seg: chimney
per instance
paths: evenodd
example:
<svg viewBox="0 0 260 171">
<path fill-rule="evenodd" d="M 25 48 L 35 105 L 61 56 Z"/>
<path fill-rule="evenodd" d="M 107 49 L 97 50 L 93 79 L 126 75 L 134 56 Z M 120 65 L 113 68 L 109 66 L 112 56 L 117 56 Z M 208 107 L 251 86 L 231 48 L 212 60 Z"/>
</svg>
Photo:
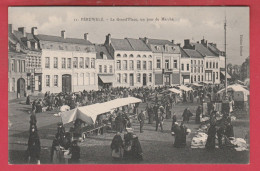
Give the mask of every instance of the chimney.
<svg viewBox="0 0 260 171">
<path fill-rule="evenodd" d="M 174 46 L 174 40 L 171 41 Z"/>
<path fill-rule="evenodd" d="M 18 30 L 20 32 L 23 34 L 23 37 L 26 37 L 26 28 L 24 27 L 19 27 Z"/>
<path fill-rule="evenodd" d="M 111 34 L 108 34 L 106 37 L 106 42 L 105 43 L 109 45 L 111 44 Z"/>
<path fill-rule="evenodd" d="M 207 46 L 207 41 L 205 41 L 204 37 L 201 41 L 201 44 L 205 46 L 206 48 Z"/>
<path fill-rule="evenodd" d="M 146 37 L 144 37 L 145 44 L 148 44 L 148 38 Z"/>
<path fill-rule="evenodd" d="M 190 40 L 189 39 L 185 39 L 184 41 L 184 45 L 185 47 L 189 47 L 190 45 Z"/>
<path fill-rule="evenodd" d="M 31 33 L 34 35 L 38 35 L 37 28 L 38 27 L 32 27 L 31 29 Z"/>
<path fill-rule="evenodd" d="M 84 33 L 84 40 L 88 40 L 88 33 Z"/>
<path fill-rule="evenodd" d="M 66 30 L 62 30 L 61 33 L 61 37 L 65 39 L 66 38 L 65 31 Z"/>
<path fill-rule="evenodd" d="M 8 31 L 9 33 L 13 33 L 13 31 L 12 24 L 8 24 Z"/>
<path fill-rule="evenodd" d="M 181 45 L 181 43 L 176 43 L 178 44 L 176 45 L 180 47 Z"/>
</svg>

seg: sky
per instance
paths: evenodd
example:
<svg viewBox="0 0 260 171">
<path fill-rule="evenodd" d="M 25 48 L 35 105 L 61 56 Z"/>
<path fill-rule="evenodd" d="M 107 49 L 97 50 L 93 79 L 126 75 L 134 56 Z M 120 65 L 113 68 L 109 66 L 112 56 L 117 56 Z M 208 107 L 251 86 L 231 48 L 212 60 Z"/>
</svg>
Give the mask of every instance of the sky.
<svg viewBox="0 0 260 171">
<path fill-rule="evenodd" d="M 204 38 L 209 42 L 216 43 L 219 50 L 224 50 L 224 27 L 225 15 L 227 22 L 227 59 L 228 63 L 236 64 L 240 65 L 249 55 L 249 7 L 9 7 L 8 14 L 8 20 L 9 24 L 13 24 L 13 29 L 17 30 L 18 27 L 26 27 L 26 31 L 30 32 L 32 27 L 38 27 L 38 34 L 44 34 L 60 36 L 62 30 L 66 30 L 66 37 L 83 38 L 84 33 L 89 33 L 89 40 L 93 43 L 99 44 L 104 43 L 106 34 L 110 33 L 112 38 L 134 38 L 145 37 L 159 39 L 175 40 L 173 42 L 184 44 L 184 39 L 189 39 L 193 42 L 197 42 Z M 103 18 L 103 21 L 92 21 L 82 20 L 82 18 Z M 117 19 L 126 19 L 124 18 L 134 19 L 134 21 L 117 21 Z M 166 21 L 161 20 L 163 17 L 169 19 Z M 147 17 L 152 20 L 147 21 Z"/>
</svg>

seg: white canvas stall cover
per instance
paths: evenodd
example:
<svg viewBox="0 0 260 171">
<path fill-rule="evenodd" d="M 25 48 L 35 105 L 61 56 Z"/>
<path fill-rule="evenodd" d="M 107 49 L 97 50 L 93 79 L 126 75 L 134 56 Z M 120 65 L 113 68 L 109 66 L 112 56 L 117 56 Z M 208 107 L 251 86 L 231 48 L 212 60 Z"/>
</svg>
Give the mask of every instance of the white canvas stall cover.
<svg viewBox="0 0 260 171">
<path fill-rule="evenodd" d="M 234 93 L 234 101 L 248 101 L 248 97 L 246 97 L 250 94 L 248 90 L 243 87 L 244 86 L 237 84 L 233 84 L 235 85 L 230 85 L 227 87 L 227 91 L 233 91 Z M 218 94 L 223 94 L 225 91 L 225 89 L 221 89 L 223 90 L 218 91 Z"/>
<path fill-rule="evenodd" d="M 187 91 L 192 91 L 193 89 L 189 87 L 183 86 L 185 85 L 179 85 L 181 86 L 177 86 L 182 90 Z"/>
<path fill-rule="evenodd" d="M 117 108 L 131 104 L 135 103 L 139 103 L 143 101 L 139 99 L 134 97 L 127 97 L 125 98 L 121 98 L 115 99 L 101 104 L 104 106 L 112 108 L 111 109 L 111 110 Z"/>
<path fill-rule="evenodd" d="M 182 92 L 179 90 L 174 88 L 170 88 L 169 91 L 170 91 L 177 94 L 181 94 Z"/>
<path fill-rule="evenodd" d="M 79 107 L 75 109 L 69 111 L 63 112 L 61 114 L 62 121 L 64 124 L 69 123 L 77 119 L 77 118 L 82 120 L 88 124 L 92 124 L 95 122 L 98 115 L 112 111 L 111 110 L 111 109 L 99 103 L 95 104 L 87 106 Z"/>
</svg>

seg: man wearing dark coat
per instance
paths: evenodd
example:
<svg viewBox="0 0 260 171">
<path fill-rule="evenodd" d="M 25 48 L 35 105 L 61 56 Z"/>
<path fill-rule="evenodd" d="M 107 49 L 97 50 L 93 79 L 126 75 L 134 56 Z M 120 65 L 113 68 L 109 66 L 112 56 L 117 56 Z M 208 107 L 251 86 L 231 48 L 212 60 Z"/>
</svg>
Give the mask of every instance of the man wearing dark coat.
<svg viewBox="0 0 260 171">
<path fill-rule="evenodd" d="M 192 116 L 194 115 L 190 112 L 189 108 L 186 108 L 183 113 L 182 118 L 183 116 L 183 121 L 187 123 L 188 123 L 191 116 Z"/>
<path fill-rule="evenodd" d="M 117 117 L 115 119 L 116 128 L 117 132 L 118 132 L 122 133 L 123 129 L 123 118 L 120 112 Z"/>
<path fill-rule="evenodd" d="M 28 142 L 27 155 L 29 159 L 28 162 L 32 164 L 36 164 L 40 162 L 40 153 L 41 149 L 40 144 L 40 140 L 38 134 L 36 125 L 31 125 L 29 138 Z"/>
<path fill-rule="evenodd" d="M 181 129 L 179 125 L 175 122 L 174 125 L 173 125 L 171 130 L 174 134 L 175 138 L 173 146 L 177 148 L 181 147 L 182 142 L 181 133 Z"/>
<path fill-rule="evenodd" d="M 202 107 L 203 106 L 199 105 L 196 111 L 196 123 L 199 124 L 200 122 L 200 117 L 202 114 Z"/>
<path fill-rule="evenodd" d="M 142 112 L 138 115 L 138 120 L 140 124 L 140 133 L 143 133 L 143 129 L 145 117 L 144 111 L 140 111 Z"/>
</svg>

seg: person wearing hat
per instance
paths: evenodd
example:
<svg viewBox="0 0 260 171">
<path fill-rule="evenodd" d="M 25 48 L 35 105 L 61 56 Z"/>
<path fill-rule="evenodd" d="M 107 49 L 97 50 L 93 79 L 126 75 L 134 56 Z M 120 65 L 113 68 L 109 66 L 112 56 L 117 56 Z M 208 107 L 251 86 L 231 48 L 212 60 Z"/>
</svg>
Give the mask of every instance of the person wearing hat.
<svg viewBox="0 0 260 171">
<path fill-rule="evenodd" d="M 140 133 L 143 133 L 143 129 L 145 117 L 144 111 L 142 110 L 140 114 L 138 116 L 138 120 L 140 124 Z"/>
<path fill-rule="evenodd" d="M 27 155 L 28 159 L 28 163 L 35 164 L 40 164 L 40 151 L 41 151 L 39 135 L 38 134 L 36 125 L 31 125 L 30 128 L 30 133 L 28 142 Z"/>
<path fill-rule="evenodd" d="M 190 111 L 188 106 L 184 111 L 182 117 L 183 117 L 183 121 L 188 123 L 191 116 L 193 116 L 193 115 Z"/>
<path fill-rule="evenodd" d="M 196 123 L 199 124 L 200 122 L 200 118 L 202 114 L 202 107 L 203 106 L 199 105 L 196 111 Z"/>
</svg>

